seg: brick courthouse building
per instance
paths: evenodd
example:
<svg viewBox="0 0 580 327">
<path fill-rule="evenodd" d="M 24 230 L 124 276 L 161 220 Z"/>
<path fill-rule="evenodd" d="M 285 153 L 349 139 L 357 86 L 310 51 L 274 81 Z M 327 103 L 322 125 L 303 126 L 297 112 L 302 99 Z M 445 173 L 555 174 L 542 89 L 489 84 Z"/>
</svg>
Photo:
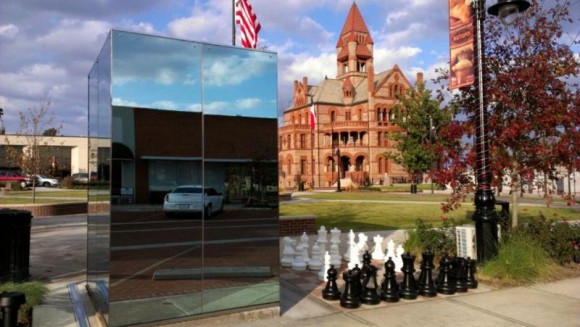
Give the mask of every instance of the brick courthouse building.
<svg viewBox="0 0 580 327">
<path fill-rule="evenodd" d="M 326 78 L 317 85 L 309 85 L 307 77 L 294 82 L 293 104 L 284 111 L 282 124 L 278 130 L 280 182 L 286 188 L 296 187 L 298 182 L 317 187 L 328 187 L 336 185 L 339 170 L 342 185 L 346 187 L 351 183 L 358 184 L 379 184 L 387 181 L 404 181 L 408 179 L 408 173 L 399 165 L 383 156 L 384 152 L 396 149 L 388 134 L 401 132 L 400 128 L 392 122 L 393 116 L 391 110 L 396 102 L 396 94 L 413 87 L 397 65 L 390 69 L 379 73 L 374 72 L 373 40 L 356 4 L 352 4 L 336 46 L 337 75 L 335 79 Z M 316 116 L 316 124 L 312 130 L 309 117 L 312 108 Z M 420 72 L 417 76 L 418 83 L 423 79 Z"/>
</svg>

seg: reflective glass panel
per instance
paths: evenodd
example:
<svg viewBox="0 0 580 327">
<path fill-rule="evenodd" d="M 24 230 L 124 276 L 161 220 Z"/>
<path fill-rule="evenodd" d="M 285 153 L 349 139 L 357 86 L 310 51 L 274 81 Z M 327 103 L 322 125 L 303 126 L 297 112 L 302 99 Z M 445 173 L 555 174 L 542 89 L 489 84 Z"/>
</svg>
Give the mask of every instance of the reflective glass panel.
<svg viewBox="0 0 580 327">
<path fill-rule="evenodd" d="M 276 54 L 212 45 L 203 45 L 204 176 L 205 216 L 203 224 L 204 232 L 204 293 L 203 312 L 210 312 L 279 302 L 278 200 L 277 179 L 277 133 Z"/>
</svg>

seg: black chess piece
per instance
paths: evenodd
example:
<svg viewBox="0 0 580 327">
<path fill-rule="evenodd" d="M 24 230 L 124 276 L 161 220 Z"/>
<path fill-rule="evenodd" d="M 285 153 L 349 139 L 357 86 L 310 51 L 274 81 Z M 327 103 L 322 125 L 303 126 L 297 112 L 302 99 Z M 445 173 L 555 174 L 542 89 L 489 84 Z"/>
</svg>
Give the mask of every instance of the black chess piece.
<svg viewBox="0 0 580 327">
<path fill-rule="evenodd" d="M 453 261 L 452 265 L 453 269 L 453 273 L 456 292 L 459 293 L 465 293 L 468 289 L 466 283 L 466 260 L 461 257 L 456 257 Z"/>
<path fill-rule="evenodd" d="M 376 277 L 377 279 L 377 267 L 370 265 L 365 267 L 366 272 L 365 277 L 363 283 L 364 287 L 361 296 L 361 302 L 364 304 L 368 304 L 372 305 L 379 304 L 381 300 L 380 299 L 378 293 L 378 287 Z"/>
<path fill-rule="evenodd" d="M 433 297 L 437 295 L 437 289 L 433 280 L 432 275 L 432 271 L 434 267 L 433 261 L 434 259 L 434 255 L 428 247 L 425 252 L 422 253 L 422 259 L 420 279 L 418 289 L 418 293 L 423 296 L 429 297 Z"/>
<path fill-rule="evenodd" d="M 357 263 L 354 268 L 351 270 L 353 275 L 355 276 L 352 283 L 352 291 L 355 296 L 359 297 L 362 293 L 363 288 L 362 283 L 362 269 L 358 267 Z"/>
<path fill-rule="evenodd" d="M 403 299 L 412 300 L 417 299 L 418 293 L 416 282 L 414 275 L 415 270 L 414 265 L 415 256 L 408 252 L 402 255 L 403 265 L 402 269 L 403 275 L 403 281 L 400 287 L 400 295 Z"/>
<path fill-rule="evenodd" d="M 361 303 L 359 297 L 353 293 L 353 284 L 359 284 L 360 286 L 360 281 L 358 273 L 353 273 L 353 270 L 349 270 L 343 273 L 343 278 L 345 282 L 345 288 L 340 300 L 340 306 L 347 308 L 356 308 L 360 307 Z"/>
<path fill-rule="evenodd" d="M 366 268 L 370 266 L 371 264 L 372 257 L 370 253 L 367 251 L 366 250 L 362 257 L 363 261 L 363 265 L 361 269 L 362 273 L 361 278 L 363 281 L 366 277 Z"/>
<path fill-rule="evenodd" d="M 395 265 L 390 256 L 385 263 L 385 268 L 384 279 L 381 285 L 381 289 L 380 296 L 381 299 L 387 302 L 398 302 L 400 298 L 399 292 L 399 288 L 396 280 Z"/>
<path fill-rule="evenodd" d="M 440 261 L 439 274 L 437 282 L 437 292 L 439 293 L 448 295 L 455 294 L 455 284 L 453 283 L 452 272 L 452 263 L 450 258 L 446 253 Z"/>
<path fill-rule="evenodd" d="M 472 289 L 476 289 L 478 286 L 478 282 L 475 278 L 476 266 L 476 260 L 474 260 L 469 257 L 467 257 L 466 264 L 466 284 L 467 288 Z"/>
<path fill-rule="evenodd" d="M 327 278 L 328 280 L 325 288 L 322 292 L 322 295 L 324 299 L 333 301 L 338 300 L 340 299 L 341 295 L 341 294 L 338 288 L 336 280 L 337 280 L 337 271 L 334 266 L 335 265 L 330 265 L 330 267 L 327 271 Z"/>
</svg>

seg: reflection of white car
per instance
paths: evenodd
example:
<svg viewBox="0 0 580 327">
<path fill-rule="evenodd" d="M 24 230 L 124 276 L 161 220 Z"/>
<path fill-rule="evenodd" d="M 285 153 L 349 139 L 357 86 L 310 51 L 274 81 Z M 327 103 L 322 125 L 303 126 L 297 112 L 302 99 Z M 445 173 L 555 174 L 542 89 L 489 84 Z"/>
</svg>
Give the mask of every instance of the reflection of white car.
<svg viewBox="0 0 580 327">
<path fill-rule="evenodd" d="M 55 187 L 59 186 L 60 182 L 60 180 L 56 178 L 48 177 L 41 175 L 36 175 L 36 184 L 37 186 L 50 187 Z"/>
<path fill-rule="evenodd" d="M 208 218 L 212 216 L 215 211 L 223 211 L 223 195 L 212 188 L 205 188 L 205 193 L 202 200 L 202 185 L 183 185 L 175 188 L 165 195 L 163 207 L 166 216 L 171 216 L 176 213 L 203 213 Z"/>
</svg>

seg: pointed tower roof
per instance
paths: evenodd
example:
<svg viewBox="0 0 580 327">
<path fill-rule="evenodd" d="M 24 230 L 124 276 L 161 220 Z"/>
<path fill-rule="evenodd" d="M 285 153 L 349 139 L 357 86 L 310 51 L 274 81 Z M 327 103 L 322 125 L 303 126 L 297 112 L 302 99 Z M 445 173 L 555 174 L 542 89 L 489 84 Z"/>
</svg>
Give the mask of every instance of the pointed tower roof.
<svg viewBox="0 0 580 327">
<path fill-rule="evenodd" d="M 372 38 L 364 20 L 355 2 L 353 2 L 340 34 L 339 39 L 337 43 L 337 47 L 342 47 L 344 44 L 344 36 L 348 35 L 347 41 L 355 40 L 355 32 L 363 33 L 367 35 L 366 39 L 364 44 L 373 44 Z"/>
</svg>

